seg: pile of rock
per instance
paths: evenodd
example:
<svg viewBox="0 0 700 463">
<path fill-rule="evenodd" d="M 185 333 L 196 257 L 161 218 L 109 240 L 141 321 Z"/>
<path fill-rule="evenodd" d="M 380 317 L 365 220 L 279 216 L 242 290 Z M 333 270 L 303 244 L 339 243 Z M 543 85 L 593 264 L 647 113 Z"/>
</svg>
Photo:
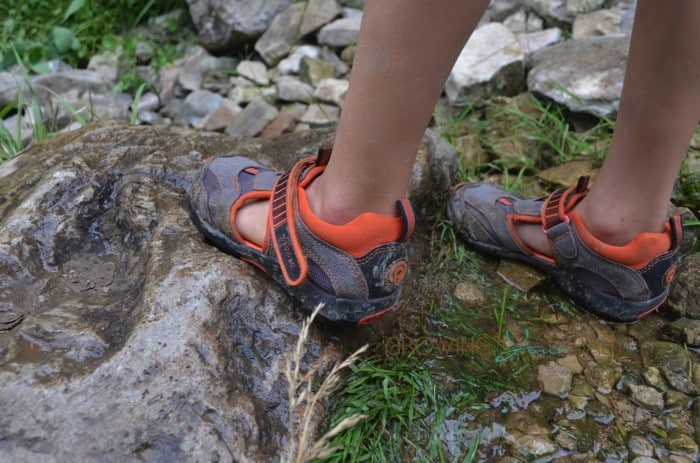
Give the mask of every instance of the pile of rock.
<svg viewBox="0 0 700 463">
<path fill-rule="evenodd" d="M 131 94 L 111 92 L 120 77 L 121 55 L 112 51 L 92 58 L 87 70 L 68 69 L 64 63 L 53 63 L 55 72 L 28 79 L 52 129 L 76 128 L 76 120 L 137 118 L 139 124 L 196 128 L 223 132 L 234 137 L 274 137 L 290 132 L 331 127 L 338 121 L 347 87 L 362 15 L 362 1 L 336 0 L 309 0 L 301 3 L 290 0 L 189 0 L 189 14 L 203 46 L 191 46 L 177 62 L 155 75 L 148 65 L 154 51 L 147 46 L 136 47 L 138 72 L 151 85 L 136 103 Z M 517 94 L 527 89 L 560 102 L 577 111 L 609 116 L 615 113 L 619 99 L 634 5 L 627 0 L 605 2 L 601 0 L 529 1 L 497 0 L 491 4 L 483 20 L 460 55 L 444 88 L 449 105 L 464 105 L 476 99 Z M 16 102 L 20 91 L 31 94 L 19 72 L 0 73 L 0 108 Z M 24 142 L 31 140 L 34 115 L 24 114 Z M 17 126 L 17 114 L 2 121 L 12 133 Z M 159 20 L 150 27 L 150 34 L 168 33 Z M 240 50 L 249 50 L 243 59 Z M 603 3 L 612 7 L 600 9 Z"/>
</svg>

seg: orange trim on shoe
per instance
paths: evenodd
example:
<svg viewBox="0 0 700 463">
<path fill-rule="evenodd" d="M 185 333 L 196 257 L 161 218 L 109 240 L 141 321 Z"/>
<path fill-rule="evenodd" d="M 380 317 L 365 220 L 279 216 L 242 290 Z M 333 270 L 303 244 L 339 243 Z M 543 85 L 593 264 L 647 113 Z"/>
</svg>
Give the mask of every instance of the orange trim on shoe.
<svg viewBox="0 0 700 463">
<path fill-rule="evenodd" d="M 511 236 L 513 239 L 523 252 L 530 255 L 541 259 L 550 263 L 554 264 L 555 260 L 550 256 L 539 253 L 539 252 L 525 243 L 516 232 L 515 227 L 517 223 L 524 223 L 537 225 L 541 226 L 542 222 L 541 218 L 537 216 L 532 216 L 513 214 L 506 215 L 506 224 Z M 551 245 L 548 235 L 547 237 L 551 249 Z"/>
<path fill-rule="evenodd" d="M 403 234 L 403 219 L 399 217 L 391 217 L 374 213 L 363 213 L 345 225 L 336 225 L 325 222 L 315 215 L 308 204 L 308 199 L 304 190 L 300 187 L 298 195 L 298 201 L 300 217 L 312 233 L 327 242 L 356 258 L 362 257 L 381 244 L 398 241 Z"/>
<path fill-rule="evenodd" d="M 670 224 L 666 224 L 664 232 L 660 233 L 642 233 L 625 245 L 621 246 L 616 246 L 605 243 L 594 236 L 590 233 L 579 215 L 574 212 L 570 212 L 569 216 L 573 222 L 582 241 L 593 251 L 610 260 L 630 267 L 636 270 L 643 268 L 660 255 L 670 250 L 673 242 Z"/>
</svg>

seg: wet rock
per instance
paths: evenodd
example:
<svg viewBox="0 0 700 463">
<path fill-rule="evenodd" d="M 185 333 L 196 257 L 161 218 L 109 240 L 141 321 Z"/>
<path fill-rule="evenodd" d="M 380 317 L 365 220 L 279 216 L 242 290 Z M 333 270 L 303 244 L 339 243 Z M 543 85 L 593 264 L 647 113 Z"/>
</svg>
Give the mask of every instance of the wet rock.
<svg viewBox="0 0 700 463">
<path fill-rule="evenodd" d="M 477 307 L 482 305 L 487 299 L 477 284 L 467 281 L 462 281 L 457 284 L 453 292 L 453 296 L 461 303 L 469 307 Z"/>
<path fill-rule="evenodd" d="M 557 445 L 549 438 L 545 436 L 531 436 L 527 435 L 517 439 L 515 443 L 515 451 L 520 455 L 527 458 L 541 458 L 554 453 L 557 449 Z"/>
<path fill-rule="evenodd" d="M 232 137 L 253 137 L 261 133 L 266 126 L 274 119 L 278 112 L 276 108 L 268 103 L 261 97 L 256 97 L 249 103 L 237 117 L 232 125 L 226 128 L 226 134 Z"/>
<path fill-rule="evenodd" d="M 537 378 L 541 385 L 544 392 L 552 395 L 561 396 L 568 393 L 571 389 L 572 377 L 572 372 L 569 368 L 551 362 L 547 365 L 539 365 Z"/>
<path fill-rule="evenodd" d="M 359 35 L 360 25 L 362 19 L 360 15 L 355 17 L 347 17 L 336 20 L 322 27 L 318 35 L 318 40 L 319 44 L 328 45 L 332 47 L 344 47 L 350 45 L 355 44 Z"/>
<path fill-rule="evenodd" d="M 610 408 L 606 405 L 599 401 L 591 401 L 586 408 L 586 414 L 592 418 L 598 423 L 607 424 L 611 423 L 615 416 L 612 412 Z"/>
<path fill-rule="evenodd" d="M 635 456 L 652 457 L 654 452 L 654 448 L 652 443 L 649 440 L 642 436 L 636 435 L 631 435 L 628 441 L 627 446 L 631 456 Z"/>
<path fill-rule="evenodd" d="M 666 339 L 682 345 L 684 344 L 691 347 L 700 347 L 700 320 L 682 318 L 664 326 L 661 334 Z"/>
<path fill-rule="evenodd" d="M 523 90 L 524 63 L 524 54 L 517 37 L 507 28 L 499 23 L 490 23 L 476 29 L 460 54 L 453 68 L 445 85 L 445 92 L 452 105 L 463 105 L 478 99 L 484 99 L 496 94 L 513 96 Z"/>
<path fill-rule="evenodd" d="M 673 314 L 697 320 L 700 319 L 700 285 L 700 253 L 695 253 L 682 260 L 681 265 L 677 273 L 676 278 L 671 288 L 669 296 L 665 306 Z"/>
<path fill-rule="evenodd" d="M 323 102 L 332 103 L 339 107 L 342 107 L 344 99 L 349 87 L 349 80 L 328 78 L 320 80 L 312 96 Z"/>
<path fill-rule="evenodd" d="M 331 126 L 337 123 L 340 115 L 340 111 L 337 107 L 324 104 L 310 104 L 305 112 L 299 119 L 300 122 L 308 124 L 312 127 L 324 127 Z"/>
<path fill-rule="evenodd" d="M 523 291 L 529 291 L 535 288 L 547 280 L 547 276 L 541 272 L 529 266 L 513 261 L 504 259 L 499 262 L 497 272 L 500 277 L 510 284 Z"/>
<path fill-rule="evenodd" d="M 2 170 L 0 198 L 14 198 L 0 203 L 0 274 L 4 275 L 0 303 L 23 315 L 24 321 L 4 335 L 0 381 L 0 428 L 14 431 L 3 436 L 3 459 L 10 461 L 121 461 L 141 458 L 150 461 L 209 461 L 214 451 L 224 460 L 278 461 L 287 435 L 287 389 L 283 373 L 285 358 L 295 342 L 302 313 L 259 272 L 207 244 L 190 220 L 185 190 L 202 157 L 237 152 L 285 167 L 295 160 L 289 153 L 311 153 L 329 137 L 293 135 L 274 143 L 263 140 L 234 140 L 218 134 L 189 132 L 187 137 L 151 128 L 109 124 L 89 127 L 35 145 Z M 337 347 L 325 340 L 318 328 L 312 327 L 306 361 L 326 371 L 341 355 Z"/>
<path fill-rule="evenodd" d="M 629 388 L 631 393 L 630 398 L 636 403 L 644 407 L 648 410 L 654 412 L 659 412 L 663 410 L 664 406 L 664 402 L 663 395 L 655 389 L 650 387 L 638 385 L 630 385 Z"/>
<path fill-rule="evenodd" d="M 341 8 L 335 0 L 310 0 L 306 2 L 296 2 L 289 5 L 284 11 L 277 15 L 255 45 L 255 49 L 263 58 L 268 65 L 274 66 L 290 52 L 292 46 L 298 39 L 323 26 L 341 13 Z"/>
<path fill-rule="evenodd" d="M 672 410 L 686 410 L 691 402 L 691 397 L 687 395 L 677 391 L 673 390 L 666 391 L 664 396 L 665 402 L 667 409 Z"/>
<path fill-rule="evenodd" d="M 660 341 L 649 341 L 641 344 L 641 351 L 644 367 L 655 367 L 662 371 L 665 369 L 673 372 L 682 373 L 688 370 L 688 358 L 685 349 L 677 344 Z"/>
<path fill-rule="evenodd" d="M 665 383 L 658 368 L 652 366 L 646 369 L 643 374 L 644 381 L 649 385 L 661 391 L 665 391 L 667 388 Z"/>
<path fill-rule="evenodd" d="M 592 159 L 584 157 L 575 160 L 569 161 L 547 169 L 543 170 L 536 174 L 537 178 L 558 187 L 568 187 L 576 184 L 579 177 L 583 175 L 593 175 L 595 172 Z"/>
<path fill-rule="evenodd" d="M 241 76 L 246 78 L 257 85 L 266 86 L 270 83 L 265 64 L 255 61 L 241 61 L 236 68 L 236 72 Z"/>
<path fill-rule="evenodd" d="M 314 87 L 318 85 L 321 80 L 335 77 L 335 68 L 333 64 L 323 60 L 305 57 L 301 59 L 300 68 L 300 77 Z"/>
<path fill-rule="evenodd" d="M 686 373 L 680 373 L 676 372 L 666 369 L 660 369 L 666 381 L 670 387 L 676 390 L 685 394 L 694 395 L 698 395 L 698 389 L 693 383 L 686 375 Z"/>
<path fill-rule="evenodd" d="M 632 460 L 631 463 L 658 463 L 660 460 L 651 457 L 641 456 L 642 457 L 637 457 Z"/>
<path fill-rule="evenodd" d="M 592 364 L 586 368 L 584 372 L 587 379 L 598 391 L 604 394 L 609 394 L 613 390 L 615 385 L 622 376 L 622 368 L 618 366 L 602 365 Z"/>
<path fill-rule="evenodd" d="M 258 37 L 265 31 L 276 16 L 293 2 L 289 0 L 188 0 L 189 11 L 200 40 L 205 47 L 211 50 L 225 50 L 249 41 Z"/>
<path fill-rule="evenodd" d="M 531 92 L 543 95 L 566 106 L 574 112 L 585 112 L 600 116 L 610 117 L 616 112 L 620 99 L 628 46 L 628 38 L 601 37 L 578 40 L 570 40 L 544 49 L 532 55 L 532 62 L 534 66 L 528 74 L 527 85 Z"/>
<path fill-rule="evenodd" d="M 668 443 L 668 447 L 671 452 L 675 454 L 687 456 L 693 458 L 697 458 L 698 454 L 698 446 L 691 436 L 686 435 L 682 435 L 682 436 L 670 439 Z"/>
<path fill-rule="evenodd" d="M 313 99 L 314 89 L 308 84 L 292 76 L 283 75 L 276 80 L 277 98 L 282 101 L 310 103 Z"/>
</svg>

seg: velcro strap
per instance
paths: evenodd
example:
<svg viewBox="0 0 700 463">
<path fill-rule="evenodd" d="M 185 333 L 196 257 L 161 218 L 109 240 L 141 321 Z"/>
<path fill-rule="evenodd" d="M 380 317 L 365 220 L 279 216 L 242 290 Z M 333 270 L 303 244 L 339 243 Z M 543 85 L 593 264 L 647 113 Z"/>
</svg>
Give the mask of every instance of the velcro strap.
<svg viewBox="0 0 700 463">
<path fill-rule="evenodd" d="M 308 268 L 306 259 L 302 251 L 296 232 L 294 219 L 298 198 L 298 184 L 301 174 L 309 167 L 313 166 L 316 161 L 312 158 L 305 158 L 296 163 L 289 172 L 281 175 L 274 186 L 271 201 L 271 212 L 269 216 L 272 242 L 274 250 L 284 278 L 289 285 L 296 286 L 305 280 Z"/>
<path fill-rule="evenodd" d="M 561 222 L 563 215 L 560 210 L 561 201 L 567 189 L 558 189 L 551 194 L 545 201 L 541 211 L 542 224 L 544 229 L 547 230 Z"/>
</svg>

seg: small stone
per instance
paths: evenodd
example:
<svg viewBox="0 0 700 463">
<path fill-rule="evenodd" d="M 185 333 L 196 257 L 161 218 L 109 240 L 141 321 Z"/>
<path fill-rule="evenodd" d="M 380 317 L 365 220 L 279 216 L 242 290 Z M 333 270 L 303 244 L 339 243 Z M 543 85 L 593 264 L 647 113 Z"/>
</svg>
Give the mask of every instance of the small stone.
<svg viewBox="0 0 700 463">
<path fill-rule="evenodd" d="M 236 86 L 231 89 L 228 95 L 228 99 L 232 101 L 233 103 L 238 105 L 245 104 L 249 103 L 256 98 L 261 96 L 261 89 L 258 87 L 250 87 Z"/>
<path fill-rule="evenodd" d="M 643 378 L 647 385 L 651 386 L 661 391 L 666 391 L 667 387 L 662 377 L 659 369 L 653 366 L 646 369 L 643 374 Z"/>
<path fill-rule="evenodd" d="M 503 280 L 521 290 L 526 292 L 531 290 L 547 280 L 547 276 L 541 272 L 531 267 L 521 263 L 504 259 L 499 262 L 497 273 Z"/>
<path fill-rule="evenodd" d="M 140 113 L 144 111 L 155 111 L 160 107 L 160 101 L 159 96 L 152 92 L 149 92 L 142 95 L 137 107 L 137 112 Z"/>
<path fill-rule="evenodd" d="M 261 137 L 266 138 L 273 138 L 281 135 L 285 133 L 289 133 L 293 132 L 300 117 L 306 112 L 307 106 L 300 104 L 295 104 L 282 108 L 275 118 L 262 132 Z"/>
<path fill-rule="evenodd" d="M 681 318 L 664 326 L 661 333 L 662 337 L 669 340 L 682 345 L 684 344 L 691 347 L 700 347 L 700 320 Z"/>
<path fill-rule="evenodd" d="M 453 292 L 453 296 L 462 303 L 468 306 L 480 306 L 485 303 L 486 299 L 483 293 L 477 285 L 468 281 L 462 281 L 457 284 Z"/>
<path fill-rule="evenodd" d="M 506 27 L 499 23 L 489 23 L 476 29 L 461 52 L 452 69 L 445 85 L 445 92 L 451 104 L 459 106 L 481 98 L 486 98 L 494 94 L 507 95 L 514 95 L 520 93 L 523 88 L 524 66 L 524 54 L 520 43 L 515 35 Z"/>
<path fill-rule="evenodd" d="M 679 269 L 676 275 L 675 281 L 670 290 L 669 297 L 665 305 L 673 314 L 694 319 L 700 319 L 700 283 L 700 253 L 693 253 L 683 260 Z"/>
<path fill-rule="evenodd" d="M 577 449 L 577 441 L 575 437 L 567 429 L 563 428 L 556 433 L 555 439 L 556 443 L 566 450 L 572 451 Z"/>
<path fill-rule="evenodd" d="M 537 378 L 542 386 L 544 392 L 552 395 L 561 396 L 568 393 L 571 389 L 572 377 L 572 371 L 568 368 L 551 362 L 547 365 L 539 365 Z"/>
<path fill-rule="evenodd" d="M 502 21 L 503 25 L 507 27 L 511 32 L 516 33 L 523 33 L 527 31 L 527 13 L 522 9 L 512 14 Z"/>
<path fill-rule="evenodd" d="M 532 32 L 518 34 L 518 39 L 522 48 L 523 52 L 527 55 L 534 53 L 546 47 L 556 43 L 562 40 L 562 31 L 558 28 L 549 28 L 549 29 Z"/>
<path fill-rule="evenodd" d="M 276 108 L 268 103 L 261 97 L 255 97 L 243 110 L 238 116 L 232 125 L 226 129 L 226 134 L 232 137 L 253 137 L 261 133 L 264 129 L 274 118 L 278 112 Z"/>
<path fill-rule="evenodd" d="M 526 435 L 517 439 L 515 443 L 516 450 L 521 456 L 528 457 L 540 458 L 554 453 L 557 449 L 557 445 L 552 440 L 545 436 L 530 436 Z"/>
<path fill-rule="evenodd" d="M 313 86 L 317 86 L 320 81 L 327 78 L 335 78 L 335 69 L 333 64 L 326 61 L 305 57 L 301 60 L 300 71 L 300 77 L 305 81 L 309 83 Z"/>
<path fill-rule="evenodd" d="M 663 371 L 664 369 L 682 374 L 687 371 L 689 362 L 687 354 L 684 348 L 674 343 L 659 341 L 651 341 L 640 344 L 643 363 L 646 367 L 654 366 Z"/>
<path fill-rule="evenodd" d="M 560 365 L 568 368 L 575 374 L 579 374 L 583 372 L 583 368 L 580 363 L 576 355 L 569 355 L 562 358 L 556 360 L 556 363 Z"/>
<path fill-rule="evenodd" d="M 301 61 L 305 57 L 313 58 L 315 59 L 319 58 L 321 51 L 319 47 L 311 45 L 301 45 L 293 48 L 292 51 L 288 57 L 279 62 L 277 68 L 280 74 L 299 74 Z"/>
<path fill-rule="evenodd" d="M 183 106 L 181 110 L 180 116 L 189 126 L 195 126 L 201 119 L 215 111 L 219 106 L 224 98 L 220 95 L 206 90 L 198 90 L 189 94 L 186 98 Z"/>
<path fill-rule="evenodd" d="M 693 459 L 685 456 L 679 455 L 669 455 L 668 458 L 668 463 L 698 463 L 697 459 Z"/>
<path fill-rule="evenodd" d="M 119 77 L 119 57 L 116 53 L 108 52 L 94 55 L 90 58 L 87 69 L 98 73 L 103 77 L 105 81 L 111 83 L 116 82 Z"/>
<path fill-rule="evenodd" d="M 615 417 L 608 406 L 599 401 L 592 401 L 586 409 L 586 414 L 591 417 L 597 422 L 604 424 L 609 424 Z"/>
<path fill-rule="evenodd" d="M 276 80 L 277 96 L 278 99 L 284 101 L 310 103 L 313 99 L 313 88 L 308 84 L 295 77 L 282 75 Z"/>
<path fill-rule="evenodd" d="M 318 35 L 318 43 L 335 47 L 344 47 L 350 45 L 355 44 L 359 35 L 360 26 L 362 18 L 360 15 L 356 17 L 347 17 L 336 20 L 322 27 Z"/>
<path fill-rule="evenodd" d="M 659 463 L 659 460 L 656 459 L 651 457 L 643 456 L 642 456 L 634 458 L 631 462 L 632 463 Z"/>
<path fill-rule="evenodd" d="M 461 167 L 467 170 L 471 167 L 475 167 L 486 163 L 490 160 L 489 156 L 476 135 L 472 134 L 468 134 L 458 138 L 454 143 L 455 149 L 457 153 Z"/>
<path fill-rule="evenodd" d="M 663 410 L 664 406 L 664 400 L 662 394 L 657 390 L 650 387 L 638 385 L 630 385 L 629 388 L 631 392 L 630 398 L 636 403 L 653 412 L 659 412 Z"/>
<path fill-rule="evenodd" d="M 588 404 L 588 400 L 586 397 L 570 394 L 568 398 L 568 399 L 574 407 L 578 409 L 583 410 L 585 409 L 587 404 Z"/>
<path fill-rule="evenodd" d="M 663 376 L 670 387 L 676 390 L 685 394 L 692 395 L 698 395 L 698 390 L 693 382 L 683 373 L 678 373 L 665 369 L 661 370 Z"/>
<path fill-rule="evenodd" d="M 343 102 L 349 86 L 349 81 L 344 79 L 327 78 L 321 80 L 318 84 L 313 94 L 313 96 L 323 102 L 336 104 L 335 105 L 342 108 Z"/>
<path fill-rule="evenodd" d="M 195 127 L 211 131 L 216 131 L 224 129 L 233 124 L 242 111 L 241 108 L 230 100 L 224 99 L 214 112 L 204 117 Z"/>
<path fill-rule="evenodd" d="M 600 392 L 604 394 L 609 394 L 613 390 L 615 385 L 622 376 L 622 368 L 618 366 L 612 367 L 613 366 L 593 364 L 589 366 L 585 369 L 585 375 L 589 382 Z"/>
<path fill-rule="evenodd" d="M 575 184 L 580 176 L 585 175 L 590 175 L 594 174 L 593 162 L 590 158 L 586 157 L 566 162 L 540 172 L 535 176 L 539 179 L 555 186 L 569 188 L 568 187 Z"/>
<path fill-rule="evenodd" d="M 649 440 L 642 436 L 636 435 L 631 435 L 627 443 L 627 447 L 632 456 L 639 456 L 652 457 L 654 449 L 653 444 Z"/>
<path fill-rule="evenodd" d="M 263 86 L 267 86 L 270 82 L 266 67 L 263 63 L 255 61 L 241 61 L 236 68 L 236 72 L 240 75 L 257 84 Z"/>
<path fill-rule="evenodd" d="M 333 125 L 337 123 L 339 119 L 340 111 L 337 107 L 324 104 L 311 104 L 306 111 L 300 118 L 300 122 L 308 124 L 312 127 L 324 127 Z"/>
<path fill-rule="evenodd" d="M 593 341 L 589 343 L 589 351 L 592 356 L 597 363 L 602 364 L 609 363 L 612 358 L 612 352 L 609 346 L 602 343 L 598 341 Z"/>
<path fill-rule="evenodd" d="M 667 408 L 671 410 L 686 410 L 690 404 L 691 398 L 687 395 L 677 391 L 673 390 L 669 390 L 665 392 L 665 403 Z"/>
<path fill-rule="evenodd" d="M 356 46 L 354 45 L 349 45 L 342 50 L 340 54 L 340 57 L 342 61 L 349 65 L 353 63 L 356 51 Z"/>
<path fill-rule="evenodd" d="M 698 451 L 698 446 L 695 442 L 691 436 L 684 435 L 671 439 L 668 443 L 668 447 L 671 452 L 675 454 L 697 457 Z"/>
<path fill-rule="evenodd" d="M 619 8 L 608 9 L 600 10 L 577 16 L 573 24 L 572 33 L 572 39 L 579 39 L 600 36 L 609 36 L 613 37 L 626 35 L 621 28 L 622 16 L 622 10 Z"/>
</svg>

